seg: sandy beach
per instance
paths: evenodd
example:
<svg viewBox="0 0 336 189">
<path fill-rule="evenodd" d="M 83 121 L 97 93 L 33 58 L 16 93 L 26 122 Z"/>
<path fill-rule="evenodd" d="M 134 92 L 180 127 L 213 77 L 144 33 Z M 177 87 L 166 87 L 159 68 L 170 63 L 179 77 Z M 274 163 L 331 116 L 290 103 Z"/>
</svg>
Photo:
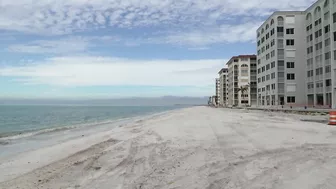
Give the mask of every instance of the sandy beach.
<svg viewBox="0 0 336 189">
<path fill-rule="evenodd" d="M 150 189 L 154 188 L 177 189 L 191 188 L 204 189 L 268 189 L 272 188 L 281 189 L 333 189 L 336 185 L 336 128 L 321 123 L 307 122 L 300 121 L 301 115 L 244 110 L 218 109 L 206 107 L 194 107 L 169 112 L 136 120 L 107 131 L 95 133 L 54 145 L 25 152 L 13 157 L 0 159 L 0 189 Z"/>
</svg>

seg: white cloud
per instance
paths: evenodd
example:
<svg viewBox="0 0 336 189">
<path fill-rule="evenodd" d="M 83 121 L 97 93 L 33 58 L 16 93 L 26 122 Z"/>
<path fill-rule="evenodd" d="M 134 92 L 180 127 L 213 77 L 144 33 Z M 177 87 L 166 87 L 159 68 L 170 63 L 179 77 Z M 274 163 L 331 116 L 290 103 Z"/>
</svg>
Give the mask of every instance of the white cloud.
<svg viewBox="0 0 336 189">
<path fill-rule="evenodd" d="M 290 0 L 268 1 L 252 0 L 248 1 L 228 0 L 124 0 L 46 0 L 42 1 L 38 0 L 22 0 L 18 1 L 8 0 L 2 0 L 0 3 L 0 29 L 12 30 L 24 32 L 29 32 L 47 35 L 70 33 L 77 31 L 81 31 L 95 28 L 94 25 L 98 25 L 104 27 L 107 23 L 111 26 L 116 27 L 160 26 L 169 29 L 172 25 L 176 28 L 187 28 L 191 26 L 204 26 L 209 24 L 216 25 L 217 21 L 221 20 L 225 20 L 230 17 L 239 15 L 248 16 L 263 16 L 267 13 L 274 10 L 302 9 L 311 4 L 315 0 Z"/>
<path fill-rule="evenodd" d="M 206 87 L 214 83 L 214 78 L 219 69 L 224 66 L 226 60 L 137 60 L 106 57 L 94 57 L 90 56 L 84 57 L 81 56 L 77 57 L 57 57 L 48 59 L 42 62 L 35 62 L 24 66 L 14 67 L 8 66 L 0 68 L 0 76 L 5 77 L 12 77 L 19 78 L 18 82 L 26 84 L 46 84 L 56 86 L 104 86 L 127 85 L 156 86 L 185 86 Z"/>
<path fill-rule="evenodd" d="M 11 52 L 28 53 L 37 54 L 41 53 L 42 54 L 48 53 L 57 54 L 64 54 L 84 52 L 93 46 L 101 44 L 105 42 L 114 41 L 118 41 L 119 39 L 115 37 L 109 36 L 94 36 L 86 37 L 76 36 L 71 37 L 67 37 L 58 39 L 48 40 L 38 40 L 30 42 L 26 44 L 15 44 L 8 46 L 7 50 Z"/>
</svg>

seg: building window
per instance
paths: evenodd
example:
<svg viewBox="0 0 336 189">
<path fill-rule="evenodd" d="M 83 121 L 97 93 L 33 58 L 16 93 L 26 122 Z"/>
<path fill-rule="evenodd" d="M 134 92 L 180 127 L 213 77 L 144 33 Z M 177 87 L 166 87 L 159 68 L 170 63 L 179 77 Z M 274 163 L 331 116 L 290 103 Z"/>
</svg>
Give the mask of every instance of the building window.
<svg viewBox="0 0 336 189">
<path fill-rule="evenodd" d="M 316 76 L 324 74 L 323 73 L 323 68 L 321 67 L 322 68 L 317 68 L 316 71 Z"/>
<path fill-rule="evenodd" d="M 284 32 L 284 28 L 282 27 L 277 27 L 277 32 Z"/>
<path fill-rule="evenodd" d="M 311 34 L 307 36 L 307 42 L 309 42 L 313 40 L 313 35 Z"/>
<path fill-rule="evenodd" d="M 275 66 L 275 62 L 271 62 L 271 68 L 274 68 Z"/>
<path fill-rule="evenodd" d="M 336 23 L 336 13 L 333 13 L 333 23 Z"/>
<path fill-rule="evenodd" d="M 312 29 L 312 24 L 311 23 L 308 27 L 307 25 L 307 31 L 308 31 Z"/>
<path fill-rule="evenodd" d="M 269 48 L 269 44 L 266 45 L 266 50 L 270 49 Z"/>
<path fill-rule="evenodd" d="M 261 70 L 259 67 L 258 72 L 259 75 L 261 71 Z"/>
<path fill-rule="evenodd" d="M 266 81 L 265 80 L 265 76 L 262 77 L 262 82 Z"/>
<path fill-rule="evenodd" d="M 270 80 L 270 75 L 268 75 L 270 74 L 266 75 L 266 81 Z"/>
<path fill-rule="evenodd" d="M 313 46 L 311 46 L 307 48 L 307 54 L 309 54 L 313 52 Z"/>
<path fill-rule="evenodd" d="M 274 38 L 271 42 L 271 47 L 275 45 L 275 41 Z"/>
<path fill-rule="evenodd" d="M 331 86 L 331 79 L 327 79 L 329 80 L 326 80 L 326 87 Z"/>
<path fill-rule="evenodd" d="M 262 60 L 258 59 L 258 65 L 262 62 L 260 61 Z"/>
<path fill-rule="evenodd" d="M 319 25 L 320 23 L 321 25 L 321 18 L 315 21 L 315 26 Z"/>
<path fill-rule="evenodd" d="M 266 40 L 264 39 L 266 38 L 262 37 L 261 42 L 262 43 Z"/>
<path fill-rule="evenodd" d="M 266 36 L 266 41 L 269 37 L 269 33 L 267 33 Z"/>
<path fill-rule="evenodd" d="M 315 32 L 315 38 L 317 38 L 321 36 L 322 34 L 322 29 L 321 29 Z"/>
<path fill-rule="evenodd" d="M 275 50 L 271 51 L 271 57 L 274 57 L 275 55 Z"/>
<path fill-rule="evenodd" d="M 286 45 L 289 46 L 294 46 L 294 39 L 287 39 L 286 41 Z"/>
<path fill-rule="evenodd" d="M 336 50 L 334 50 L 334 60 L 336 60 Z"/>
<path fill-rule="evenodd" d="M 270 54 L 268 54 L 270 53 L 266 54 L 266 59 L 267 61 L 270 57 Z"/>
<path fill-rule="evenodd" d="M 314 75 L 313 70 L 309 70 L 311 71 L 307 71 L 307 77 L 313 77 Z"/>
<path fill-rule="evenodd" d="M 267 64 L 266 66 L 266 70 L 269 70 L 270 68 L 270 64 Z"/>
<path fill-rule="evenodd" d="M 333 32 L 334 41 L 336 41 L 336 32 Z"/>
<path fill-rule="evenodd" d="M 325 60 L 326 60 L 330 59 L 331 55 L 331 54 L 332 53 L 329 52 L 325 53 Z"/>
<path fill-rule="evenodd" d="M 265 70 L 265 66 L 262 67 L 262 72 L 266 71 Z"/>
<path fill-rule="evenodd" d="M 271 84 L 271 89 L 274 90 L 275 90 L 275 84 Z"/>
<path fill-rule="evenodd" d="M 262 82 L 261 81 L 261 78 L 258 78 L 258 83 Z"/>
<path fill-rule="evenodd" d="M 271 35 L 272 36 L 273 36 L 275 32 L 274 28 L 270 31 Z"/>
<path fill-rule="evenodd" d="M 295 74 L 294 73 L 291 73 L 287 74 L 287 80 L 295 80 Z"/>
<path fill-rule="evenodd" d="M 288 96 L 287 99 L 287 103 L 295 103 L 295 97 L 293 96 Z"/>
<path fill-rule="evenodd" d="M 286 30 L 286 34 L 294 34 L 294 28 L 289 28 L 287 29 Z"/>
<path fill-rule="evenodd" d="M 260 46 L 260 40 L 258 40 L 258 46 Z"/>
<path fill-rule="evenodd" d="M 329 33 L 330 29 L 330 25 L 328 25 L 324 27 L 325 33 Z"/>
<path fill-rule="evenodd" d="M 330 38 L 329 38 L 325 40 L 325 47 L 329 46 L 330 44 Z"/>
<path fill-rule="evenodd" d="M 287 62 L 287 68 L 294 68 L 295 64 L 294 66 L 294 62 Z"/>
<path fill-rule="evenodd" d="M 275 79 L 275 73 L 271 73 L 271 79 Z"/>
<path fill-rule="evenodd" d="M 331 66 L 329 65 L 330 66 L 326 66 L 325 69 L 325 73 L 330 73 L 331 71 Z"/>
<path fill-rule="evenodd" d="M 320 49 L 322 49 L 322 42 L 321 42 L 315 45 L 315 47 L 316 51 Z"/>
</svg>

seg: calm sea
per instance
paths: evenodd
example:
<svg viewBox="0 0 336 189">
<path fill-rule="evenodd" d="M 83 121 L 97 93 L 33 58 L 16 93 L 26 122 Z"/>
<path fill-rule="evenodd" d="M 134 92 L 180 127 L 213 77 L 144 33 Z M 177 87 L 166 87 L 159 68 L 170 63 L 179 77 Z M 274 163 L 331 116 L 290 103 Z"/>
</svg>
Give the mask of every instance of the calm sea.
<svg viewBox="0 0 336 189">
<path fill-rule="evenodd" d="M 27 133 L 46 131 L 46 132 L 58 130 L 75 128 L 85 126 L 93 127 L 100 124 L 112 122 L 119 119 L 128 118 L 136 116 L 152 114 L 180 108 L 179 106 L 138 106 L 134 107 L 126 106 L 125 107 L 119 106 L 42 106 L 26 105 L 22 106 L 16 105 L 4 105 L 0 107 L 0 138 L 11 136 L 21 135 Z"/>
</svg>

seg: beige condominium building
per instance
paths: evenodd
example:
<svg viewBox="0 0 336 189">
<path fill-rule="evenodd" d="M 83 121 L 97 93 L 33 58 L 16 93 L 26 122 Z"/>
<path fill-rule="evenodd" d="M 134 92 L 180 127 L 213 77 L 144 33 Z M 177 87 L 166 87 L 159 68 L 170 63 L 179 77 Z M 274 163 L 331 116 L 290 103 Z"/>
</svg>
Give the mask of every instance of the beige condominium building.
<svg viewBox="0 0 336 189">
<path fill-rule="evenodd" d="M 281 11 L 275 12 L 257 29 L 257 59 L 258 87 L 258 106 L 264 106 L 287 105 L 294 106 L 305 106 L 306 102 L 306 84 L 305 80 L 306 70 L 306 35 L 304 35 L 306 14 L 302 11 Z"/>
<path fill-rule="evenodd" d="M 306 81 L 305 85 L 306 89 L 306 98 L 308 106 L 322 106 L 336 108 L 335 101 L 336 94 L 335 87 L 335 73 L 336 65 L 335 66 L 336 57 L 336 0 L 320 0 L 315 3 L 306 10 L 304 23 L 305 27 L 304 33 L 306 45 Z"/>
<path fill-rule="evenodd" d="M 220 94 L 219 102 L 219 106 L 221 106 L 225 107 L 229 104 L 227 104 L 228 94 L 227 86 L 228 84 L 227 80 L 228 70 L 227 68 L 222 68 L 219 72 L 219 96 Z"/>
<path fill-rule="evenodd" d="M 227 81 L 227 102 L 228 106 L 251 106 L 256 105 L 257 101 L 257 68 L 256 55 L 238 55 L 240 56 L 235 56 L 230 59 L 227 63 L 228 68 Z M 239 89 L 243 87 L 247 87 L 247 91 L 243 92 Z"/>
</svg>

